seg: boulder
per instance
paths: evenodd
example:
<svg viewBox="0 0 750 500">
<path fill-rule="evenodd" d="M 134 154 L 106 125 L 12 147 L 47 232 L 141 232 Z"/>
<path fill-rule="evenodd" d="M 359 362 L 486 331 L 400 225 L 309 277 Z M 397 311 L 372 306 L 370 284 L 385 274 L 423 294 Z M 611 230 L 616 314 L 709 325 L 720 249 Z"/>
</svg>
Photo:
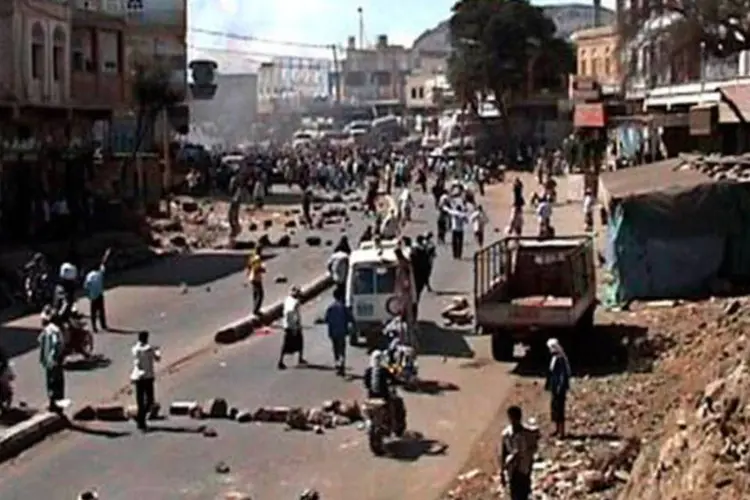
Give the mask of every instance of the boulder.
<svg viewBox="0 0 750 500">
<path fill-rule="evenodd" d="M 190 213 L 196 212 L 199 210 L 199 206 L 197 202 L 195 200 L 189 199 L 187 200 L 183 200 L 181 203 L 181 208 L 183 212 Z"/>
<path fill-rule="evenodd" d="M 308 246 L 315 247 L 320 246 L 322 242 L 322 238 L 315 236 L 310 236 L 305 239 L 305 240 Z"/>
<path fill-rule="evenodd" d="M 356 401 L 350 401 L 352 402 L 342 403 L 339 409 L 339 415 L 343 416 L 347 418 L 352 422 L 359 421 L 363 420 L 361 409 L 359 405 Z"/>
<path fill-rule="evenodd" d="M 217 437 L 218 433 L 215 429 L 210 427 L 205 427 L 207 428 L 203 429 L 202 434 L 204 437 L 213 438 Z"/>
<path fill-rule="evenodd" d="M 276 246 L 283 248 L 288 248 L 291 244 L 291 237 L 288 235 L 282 235 L 277 242 Z"/>
<path fill-rule="evenodd" d="M 215 472 L 216 472 L 220 474 L 225 474 L 229 473 L 231 469 L 228 464 L 227 464 L 223 461 L 221 461 L 216 464 L 214 468 Z"/>
<path fill-rule="evenodd" d="M 97 420 L 111 422 L 123 422 L 128 420 L 127 412 L 125 407 L 121 405 L 107 405 L 105 406 L 100 406 L 96 408 L 96 416 Z"/>
<path fill-rule="evenodd" d="M 270 238 L 268 234 L 264 234 L 258 239 L 257 244 L 262 247 L 267 247 L 271 246 L 271 242 Z"/>
<path fill-rule="evenodd" d="M 284 227 L 287 228 L 295 228 L 297 225 L 296 221 L 292 220 L 289 220 L 285 222 Z"/>
<path fill-rule="evenodd" d="M 253 417 L 253 421 L 275 423 L 283 423 L 287 421 L 287 418 L 291 410 L 289 407 L 261 407 L 254 412 Z"/>
<path fill-rule="evenodd" d="M 182 234 L 178 234 L 173 236 L 169 239 L 170 244 L 171 244 L 176 247 L 183 248 L 188 246 L 188 242 L 186 237 Z"/>
<path fill-rule="evenodd" d="M 236 421 L 239 423 L 247 423 L 253 421 L 253 415 L 250 411 L 244 410 L 238 413 L 236 417 Z"/>
<path fill-rule="evenodd" d="M 286 276 L 282 275 L 278 276 L 274 279 L 274 282 L 279 284 L 288 282 L 288 278 Z"/>
<path fill-rule="evenodd" d="M 287 416 L 286 420 L 286 424 L 289 429 L 298 430 L 309 430 L 310 427 L 310 423 L 308 419 L 308 416 L 305 411 L 301 408 L 295 408 L 290 410 Z"/>
<path fill-rule="evenodd" d="M 258 230 L 258 224 L 254 222 L 252 222 L 248 224 L 248 230 L 252 232 Z"/>
<path fill-rule="evenodd" d="M 228 404 L 226 400 L 222 398 L 215 398 L 208 401 L 204 407 L 207 411 L 207 416 L 210 418 L 220 419 L 224 419 L 228 418 L 229 414 L 229 408 Z"/>
<path fill-rule="evenodd" d="M 192 409 L 189 413 L 189 417 L 196 420 L 201 420 L 207 417 L 206 413 L 203 408 L 199 405 L 198 405 Z"/>
<path fill-rule="evenodd" d="M 264 229 L 268 229 L 272 227 L 273 225 L 273 220 L 271 219 L 267 219 L 263 221 L 263 225 Z"/>
<path fill-rule="evenodd" d="M 251 240 L 237 240 L 232 243 L 232 248 L 236 250 L 253 250 L 257 246 L 255 241 Z"/>
<path fill-rule="evenodd" d="M 80 421 L 92 421 L 96 419 L 97 415 L 96 411 L 93 407 L 89 406 L 85 406 L 76 412 L 73 416 L 73 420 Z"/>
<path fill-rule="evenodd" d="M 233 407 L 229 409 L 228 414 L 228 418 L 232 420 L 236 420 L 239 413 L 239 409 L 235 407 Z"/>
<path fill-rule="evenodd" d="M 325 245 L 327 247 L 329 247 L 333 245 L 333 241 L 331 240 L 326 240 Z"/>
<path fill-rule="evenodd" d="M 189 416 L 194 409 L 199 408 L 200 404 L 196 401 L 175 401 L 170 405 L 169 410 L 169 414 L 175 416 Z"/>
<path fill-rule="evenodd" d="M 328 412 L 338 413 L 340 411 L 341 407 L 341 402 L 337 400 L 328 400 L 323 403 L 322 408 L 323 411 Z"/>
</svg>

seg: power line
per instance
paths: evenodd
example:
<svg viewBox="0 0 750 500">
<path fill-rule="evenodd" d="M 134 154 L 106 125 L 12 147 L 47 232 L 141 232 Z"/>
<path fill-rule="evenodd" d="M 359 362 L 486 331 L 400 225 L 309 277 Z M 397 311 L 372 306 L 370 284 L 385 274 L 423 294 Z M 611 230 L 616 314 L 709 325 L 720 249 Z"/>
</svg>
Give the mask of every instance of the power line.
<svg viewBox="0 0 750 500">
<path fill-rule="evenodd" d="M 321 49 L 330 50 L 335 46 L 338 48 L 343 48 L 334 44 L 321 44 L 282 40 L 276 40 L 259 37 L 228 32 L 224 31 L 204 29 L 200 28 L 191 27 L 187 29 L 191 32 L 236 40 L 271 44 L 276 45 L 304 48 Z"/>
</svg>

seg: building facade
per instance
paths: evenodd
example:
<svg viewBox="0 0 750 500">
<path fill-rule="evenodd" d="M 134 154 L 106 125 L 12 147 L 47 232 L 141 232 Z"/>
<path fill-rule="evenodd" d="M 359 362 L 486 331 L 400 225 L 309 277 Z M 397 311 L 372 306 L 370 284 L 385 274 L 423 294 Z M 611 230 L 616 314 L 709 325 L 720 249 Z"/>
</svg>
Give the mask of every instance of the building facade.
<svg viewBox="0 0 750 500">
<path fill-rule="evenodd" d="M 403 46 L 389 44 L 387 35 L 380 35 L 376 45 L 371 48 L 356 48 L 354 37 L 350 37 L 341 70 L 342 77 L 341 96 L 345 102 L 378 106 L 404 106 L 407 98 L 406 79 L 411 67 L 411 52 Z"/>
</svg>

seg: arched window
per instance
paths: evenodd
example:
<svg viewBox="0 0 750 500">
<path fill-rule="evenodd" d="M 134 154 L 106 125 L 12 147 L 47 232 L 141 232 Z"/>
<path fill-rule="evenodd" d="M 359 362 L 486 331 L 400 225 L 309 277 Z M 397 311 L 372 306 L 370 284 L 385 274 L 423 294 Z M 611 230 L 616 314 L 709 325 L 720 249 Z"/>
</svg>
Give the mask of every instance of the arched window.
<svg viewBox="0 0 750 500">
<path fill-rule="evenodd" d="M 54 81 L 58 82 L 62 80 L 65 72 L 65 59 L 66 33 L 62 27 L 59 26 L 55 28 L 53 35 L 53 75 Z"/>
<path fill-rule="evenodd" d="M 45 32 L 42 24 L 37 22 L 33 24 L 31 32 L 31 71 L 33 79 L 42 79 L 44 75 L 45 36 Z"/>
</svg>

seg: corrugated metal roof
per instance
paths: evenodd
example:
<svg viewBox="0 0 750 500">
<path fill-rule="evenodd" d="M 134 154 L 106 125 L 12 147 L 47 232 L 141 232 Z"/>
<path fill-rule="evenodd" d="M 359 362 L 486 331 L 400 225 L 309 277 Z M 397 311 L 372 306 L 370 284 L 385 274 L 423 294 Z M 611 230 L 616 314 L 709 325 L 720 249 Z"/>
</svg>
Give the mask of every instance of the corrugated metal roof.
<svg viewBox="0 0 750 500">
<path fill-rule="evenodd" d="M 657 192 L 678 191 L 688 190 L 698 186 L 715 182 L 713 178 L 706 174 L 694 169 L 685 163 L 684 159 L 674 158 L 659 162 L 615 171 L 602 173 L 600 177 L 600 183 L 610 201 L 620 200 L 626 198 Z"/>
</svg>

